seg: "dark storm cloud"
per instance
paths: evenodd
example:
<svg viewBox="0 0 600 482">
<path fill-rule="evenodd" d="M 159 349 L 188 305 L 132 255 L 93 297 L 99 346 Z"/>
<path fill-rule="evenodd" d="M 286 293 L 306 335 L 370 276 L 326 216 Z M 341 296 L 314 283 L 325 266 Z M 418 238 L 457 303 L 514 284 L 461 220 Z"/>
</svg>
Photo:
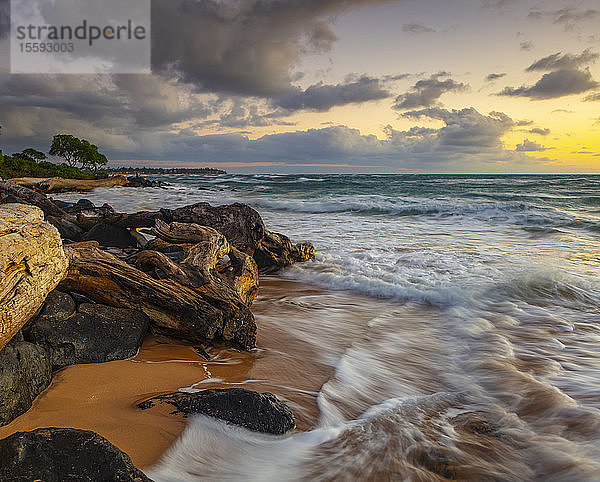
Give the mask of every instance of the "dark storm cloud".
<svg viewBox="0 0 600 482">
<path fill-rule="evenodd" d="M 152 29 L 153 33 L 152 62 L 154 70 L 176 76 L 182 80 L 195 84 L 199 90 L 263 97 L 282 96 L 293 90 L 291 72 L 303 52 L 311 48 L 324 51 L 330 48 L 335 36 L 323 22 L 355 6 L 383 3 L 390 0 L 237 0 L 225 2 L 213 0 L 198 1 L 186 0 L 154 0 L 152 4 Z"/>
<path fill-rule="evenodd" d="M 413 34 L 417 34 L 432 33 L 436 32 L 435 30 L 429 27 L 419 24 L 414 23 L 410 23 L 408 24 L 403 24 L 402 29 L 402 31 L 408 33 Z"/>
<path fill-rule="evenodd" d="M 449 77 L 449 74 L 445 72 L 439 72 L 426 79 L 417 81 L 407 93 L 399 95 L 396 99 L 394 109 L 412 109 L 422 107 L 430 107 L 436 104 L 437 100 L 444 94 L 450 92 L 462 92 L 467 90 L 469 86 L 467 84 L 459 83 L 450 78 L 440 80 L 445 77 Z"/>
<path fill-rule="evenodd" d="M 563 54 L 560 52 L 553 54 L 536 61 L 526 69 L 527 72 L 540 71 L 549 71 L 563 69 L 574 69 L 588 65 L 594 62 L 599 58 L 599 54 L 595 53 L 590 49 L 586 49 L 580 54 Z"/>
<path fill-rule="evenodd" d="M 504 77 L 508 74 L 504 73 L 492 73 L 488 75 L 487 74 L 486 80 L 492 82 L 490 81 L 494 81 Z"/>
<path fill-rule="evenodd" d="M 552 72 L 543 75 L 541 79 L 535 84 L 531 86 L 523 86 L 515 88 L 511 87 L 507 87 L 497 95 L 508 96 L 518 96 L 538 100 L 557 98 L 570 95 L 579 94 L 594 89 L 600 85 L 593 79 L 589 70 L 565 69 Z"/>
<path fill-rule="evenodd" d="M 295 92 L 287 96 L 274 100 L 274 103 L 280 107 L 289 110 L 296 110 L 307 109 L 319 111 L 326 111 L 335 106 L 339 106 L 356 103 L 361 103 L 374 100 L 378 100 L 390 97 L 391 93 L 385 88 L 380 80 L 366 76 L 362 76 L 356 80 L 350 80 L 345 83 L 333 85 L 328 85 L 321 83 L 313 85 L 303 91 L 299 89 Z"/>
</svg>

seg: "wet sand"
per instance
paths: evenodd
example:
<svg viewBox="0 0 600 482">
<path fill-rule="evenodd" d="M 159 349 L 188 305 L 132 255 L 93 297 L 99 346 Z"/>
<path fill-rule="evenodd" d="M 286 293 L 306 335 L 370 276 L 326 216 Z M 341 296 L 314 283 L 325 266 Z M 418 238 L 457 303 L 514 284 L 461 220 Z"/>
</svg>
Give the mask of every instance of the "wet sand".
<svg viewBox="0 0 600 482">
<path fill-rule="evenodd" d="M 301 283 L 272 277 L 261 279 L 261 292 L 253 307 L 259 328 L 257 349 L 249 353 L 223 348 L 210 348 L 211 361 L 204 360 L 192 347 L 162 339 L 148 338 L 136 357 L 129 360 L 67 367 L 56 374 L 49 388 L 37 398 L 29 411 L 8 425 L 0 428 L 0 439 L 19 431 L 32 430 L 41 427 L 71 427 L 96 431 L 130 455 L 134 464 L 141 468 L 151 466 L 185 429 L 186 421 L 181 416 L 168 414 L 172 408 L 165 406 L 142 411 L 136 408 L 137 403 L 155 395 L 168 393 L 187 387 L 203 389 L 239 386 L 258 391 L 270 391 L 289 403 L 295 414 L 298 430 L 308 430 L 316 425 L 319 415 L 316 399 L 319 389 L 333 374 L 333 365 L 348 346 L 362 335 L 366 321 L 371 318 L 374 309 L 383 309 L 381 301 L 343 293 L 329 293 Z M 337 330 L 343 321 L 344 334 Z"/>
</svg>

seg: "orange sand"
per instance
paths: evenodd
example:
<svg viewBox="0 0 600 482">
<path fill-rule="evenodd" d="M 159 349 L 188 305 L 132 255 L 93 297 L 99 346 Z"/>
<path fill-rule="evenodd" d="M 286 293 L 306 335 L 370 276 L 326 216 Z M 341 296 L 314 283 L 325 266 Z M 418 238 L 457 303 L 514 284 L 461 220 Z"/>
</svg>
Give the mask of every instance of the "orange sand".
<svg viewBox="0 0 600 482">
<path fill-rule="evenodd" d="M 136 408 L 136 404 L 154 395 L 172 392 L 184 387 L 219 388 L 238 386 L 259 391 L 270 391 L 287 401 L 295 414 L 298 428 L 304 430 L 314 426 L 318 418 L 316 395 L 321 386 L 332 374 L 333 368 L 322 361 L 313 338 L 328 336 L 313 332 L 322 316 L 344 317 L 348 322 L 348 331 L 342 338 L 332 333 L 326 341 L 329 346 L 338 344 L 340 351 L 349 344 L 352 332 L 360 329 L 361 321 L 368 317 L 368 306 L 362 314 L 355 296 L 341 295 L 334 302 L 323 292 L 303 284 L 271 277 L 261 281 L 261 293 L 253 308 L 259 327 L 258 349 L 249 353 L 228 349 L 211 348 L 211 362 L 204 361 L 191 347 L 169 341 L 148 338 L 137 356 L 130 360 L 67 367 L 56 374 L 50 387 L 38 397 L 29 411 L 8 425 L 0 428 L 0 439 L 18 431 L 32 430 L 41 427 L 71 427 L 92 430 L 102 435 L 131 456 L 135 465 L 142 468 L 152 465 L 183 431 L 186 422 L 182 417 L 169 414 L 170 405 L 143 411 Z M 339 303 L 346 304 L 346 309 L 339 309 Z"/>
</svg>

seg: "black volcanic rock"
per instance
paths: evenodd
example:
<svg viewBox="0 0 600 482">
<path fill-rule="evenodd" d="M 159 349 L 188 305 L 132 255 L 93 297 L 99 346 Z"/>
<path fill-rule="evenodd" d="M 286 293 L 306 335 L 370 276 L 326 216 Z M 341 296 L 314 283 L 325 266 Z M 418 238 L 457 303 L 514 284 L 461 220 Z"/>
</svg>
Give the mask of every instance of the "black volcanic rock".
<svg viewBox="0 0 600 482">
<path fill-rule="evenodd" d="M 141 176 L 131 176 L 127 178 L 128 180 L 127 187 L 162 187 L 168 185 L 167 183 L 161 181 L 145 178 Z"/>
<path fill-rule="evenodd" d="M 67 428 L 42 428 L 29 432 L 18 432 L 0 441 L 0 481 L 32 481 L 37 480 L 46 482 L 81 481 L 108 481 L 123 482 L 127 481 L 146 482 L 151 480 L 133 465 L 128 455 L 94 432 Z"/>
<path fill-rule="evenodd" d="M 141 345 L 149 327 L 149 319 L 144 313 L 132 310 L 112 307 L 99 304 L 84 303 L 79 306 L 77 314 L 62 319 L 46 314 L 47 307 L 40 317 L 34 321 L 28 329 L 28 340 L 45 348 L 49 354 L 54 369 L 74 364 L 103 362 L 129 358 L 135 355 Z"/>
<path fill-rule="evenodd" d="M 246 428 L 252 431 L 281 435 L 295 428 L 295 422 L 293 414 L 287 405 L 271 393 L 260 393 L 238 388 L 220 389 L 205 390 L 195 393 L 184 393 L 180 392 L 154 397 L 139 404 L 138 408 L 147 409 L 158 403 L 168 403 L 176 408 L 175 413 L 182 413 L 186 416 L 193 414 L 205 414 Z"/>
<path fill-rule="evenodd" d="M 81 241 L 97 241 L 101 246 L 124 248 L 137 246 L 137 241 L 131 234 L 128 229 L 110 224 L 100 223 L 91 228 L 90 230 L 81 236 Z"/>
<path fill-rule="evenodd" d="M 30 407 L 34 399 L 50 384 L 52 373 L 50 362 L 46 352 L 43 348 L 30 343 L 19 341 L 17 336 L 0 351 L 0 426 L 7 424 L 17 417 L 26 412 Z M 0 465 L 3 460 L 0 455 Z"/>
</svg>

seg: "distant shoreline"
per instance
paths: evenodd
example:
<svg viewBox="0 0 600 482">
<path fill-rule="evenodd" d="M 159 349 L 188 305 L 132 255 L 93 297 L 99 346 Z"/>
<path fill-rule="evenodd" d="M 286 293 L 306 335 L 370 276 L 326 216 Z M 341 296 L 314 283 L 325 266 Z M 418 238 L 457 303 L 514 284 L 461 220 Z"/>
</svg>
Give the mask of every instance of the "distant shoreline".
<svg viewBox="0 0 600 482">
<path fill-rule="evenodd" d="M 219 175 L 224 175 L 228 172 L 214 168 L 160 168 L 138 167 L 120 167 L 118 168 L 106 168 L 102 170 L 108 173 L 114 173 L 132 175 L 138 174 L 151 175 L 187 174 Z"/>
</svg>

